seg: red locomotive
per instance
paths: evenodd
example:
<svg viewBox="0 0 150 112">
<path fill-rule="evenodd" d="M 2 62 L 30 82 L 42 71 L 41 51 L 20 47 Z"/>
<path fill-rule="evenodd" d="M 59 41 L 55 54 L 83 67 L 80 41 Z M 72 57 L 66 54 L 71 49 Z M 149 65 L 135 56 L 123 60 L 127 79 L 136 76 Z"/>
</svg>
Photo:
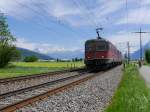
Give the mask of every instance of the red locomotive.
<svg viewBox="0 0 150 112">
<path fill-rule="evenodd" d="M 87 40 L 85 43 L 85 63 L 88 68 L 106 68 L 121 64 L 122 62 L 122 55 L 120 51 L 110 42 L 104 39 L 99 36 L 99 32 L 98 31 L 100 29 L 97 29 L 97 30 L 98 38 L 96 39 Z"/>
</svg>

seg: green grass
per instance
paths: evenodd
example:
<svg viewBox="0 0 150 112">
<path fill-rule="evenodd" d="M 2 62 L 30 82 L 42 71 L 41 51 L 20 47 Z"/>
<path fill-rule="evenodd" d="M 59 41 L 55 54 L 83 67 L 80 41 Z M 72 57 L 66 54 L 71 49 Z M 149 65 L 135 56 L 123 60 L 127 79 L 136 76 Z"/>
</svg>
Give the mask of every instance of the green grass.
<svg viewBox="0 0 150 112">
<path fill-rule="evenodd" d="M 136 68 L 132 66 L 128 66 L 124 73 L 122 80 L 113 98 L 111 103 L 107 108 L 105 111 L 108 112 L 150 112 L 150 89 L 146 86 L 145 82 L 141 77 L 138 72 L 137 68 Z"/>
<path fill-rule="evenodd" d="M 150 66 L 150 63 L 146 64 L 146 65 Z"/>
<path fill-rule="evenodd" d="M 17 66 L 24 67 L 47 67 L 56 68 L 57 67 L 58 68 L 67 67 L 67 64 L 70 68 L 71 66 L 71 64 L 75 64 L 76 67 L 79 67 L 84 66 L 83 62 L 14 62 L 13 64 Z"/>
<path fill-rule="evenodd" d="M 21 76 L 35 74 L 43 73 L 47 72 L 56 71 L 67 69 L 70 69 L 67 67 L 71 67 L 71 63 L 73 67 L 74 66 L 72 62 L 34 62 L 30 63 L 22 62 L 14 62 L 10 64 L 12 65 L 2 69 L 0 69 L 0 78 L 16 77 Z M 83 62 L 76 62 L 74 63 L 76 67 L 80 67 L 84 66 Z"/>
</svg>

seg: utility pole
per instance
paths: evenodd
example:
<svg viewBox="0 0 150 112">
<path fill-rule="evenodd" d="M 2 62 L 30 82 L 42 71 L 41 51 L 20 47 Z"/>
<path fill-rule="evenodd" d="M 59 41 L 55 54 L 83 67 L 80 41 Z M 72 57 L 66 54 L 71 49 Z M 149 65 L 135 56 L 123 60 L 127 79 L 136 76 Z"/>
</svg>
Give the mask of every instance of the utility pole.
<svg viewBox="0 0 150 112">
<path fill-rule="evenodd" d="M 128 40 L 127 44 L 128 52 L 128 65 L 130 61 L 130 45 Z"/>
<path fill-rule="evenodd" d="M 140 61 L 142 61 L 142 56 L 143 58 L 142 53 L 142 34 L 145 33 L 150 33 L 150 32 L 143 32 L 140 26 L 140 31 L 136 32 L 132 32 L 135 33 L 141 34 L 140 35 Z"/>
</svg>

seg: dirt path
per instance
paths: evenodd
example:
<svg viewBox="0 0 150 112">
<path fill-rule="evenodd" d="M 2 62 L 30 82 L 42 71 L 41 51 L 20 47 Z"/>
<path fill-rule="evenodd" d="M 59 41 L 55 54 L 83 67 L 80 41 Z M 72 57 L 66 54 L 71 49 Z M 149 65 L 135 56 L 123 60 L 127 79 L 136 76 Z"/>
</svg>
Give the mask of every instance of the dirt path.
<svg viewBox="0 0 150 112">
<path fill-rule="evenodd" d="M 150 85 L 150 67 L 148 66 L 142 66 L 139 70 L 140 73 L 147 83 L 149 87 Z"/>
</svg>

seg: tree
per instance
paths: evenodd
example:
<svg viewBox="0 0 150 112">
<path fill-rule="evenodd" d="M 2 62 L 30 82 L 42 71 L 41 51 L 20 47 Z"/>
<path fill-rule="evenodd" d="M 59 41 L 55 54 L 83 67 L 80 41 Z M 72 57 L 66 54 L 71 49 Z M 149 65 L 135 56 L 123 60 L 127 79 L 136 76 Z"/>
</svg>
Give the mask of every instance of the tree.
<svg viewBox="0 0 150 112">
<path fill-rule="evenodd" d="M 147 49 L 145 52 L 145 58 L 148 63 L 150 63 L 150 49 Z"/>
<path fill-rule="evenodd" d="M 6 23 L 6 19 L 3 14 L 0 14 L 0 68 L 2 68 L 6 66 L 9 62 L 10 61 L 13 59 L 15 59 L 15 57 L 19 57 L 19 52 L 17 51 L 15 46 L 14 43 L 16 40 L 12 34 L 10 32 L 8 28 L 8 24 Z"/>
<path fill-rule="evenodd" d="M 83 61 L 82 57 L 81 59 L 80 57 L 79 61 Z"/>
<path fill-rule="evenodd" d="M 35 62 L 39 59 L 35 56 L 33 54 L 32 56 L 28 56 L 24 58 L 24 62 Z"/>
<path fill-rule="evenodd" d="M 76 61 L 74 60 L 76 59 L 72 58 L 72 62 Z"/>
<path fill-rule="evenodd" d="M 61 60 L 58 58 L 55 60 L 58 62 Z"/>
<path fill-rule="evenodd" d="M 77 56 L 74 60 L 75 60 L 76 63 L 78 60 Z"/>
</svg>

